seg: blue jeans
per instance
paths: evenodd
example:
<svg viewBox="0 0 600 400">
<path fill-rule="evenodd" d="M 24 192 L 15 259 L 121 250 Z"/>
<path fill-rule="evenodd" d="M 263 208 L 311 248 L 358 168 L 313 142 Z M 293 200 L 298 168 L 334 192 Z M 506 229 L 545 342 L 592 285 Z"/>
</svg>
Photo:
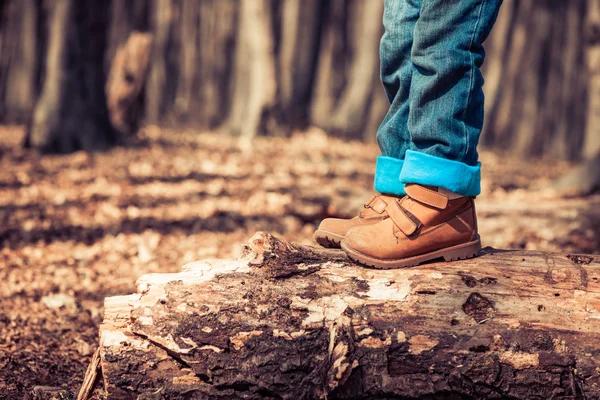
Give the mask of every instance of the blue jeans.
<svg viewBox="0 0 600 400">
<path fill-rule="evenodd" d="M 480 193 L 480 165 L 476 148 L 483 123 L 484 108 L 483 79 L 480 69 L 484 60 L 485 52 L 482 45 L 489 34 L 496 19 L 502 0 L 384 0 L 384 13 L 383 20 L 385 31 L 380 43 L 381 79 L 391 106 L 377 133 L 377 138 L 382 154 L 377 160 L 374 188 L 381 193 L 404 194 L 404 183 L 414 183 L 441 187 L 463 195 L 475 196 Z"/>
</svg>

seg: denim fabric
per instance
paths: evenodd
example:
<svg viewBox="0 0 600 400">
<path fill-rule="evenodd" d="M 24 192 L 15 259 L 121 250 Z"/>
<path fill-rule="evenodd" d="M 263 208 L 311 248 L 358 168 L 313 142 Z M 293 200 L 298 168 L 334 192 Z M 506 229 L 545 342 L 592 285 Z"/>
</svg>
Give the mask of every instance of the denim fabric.
<svg viewBox="0 0 600 400">
<path fill-rule="evenodd" d="M 483 124 L 484 100 L 481 68 L 485 54 L 482 44 L 489 34 L 497 16 L 502 0 L 384 0 L 384 21 L 385 31 L 380 46 L 381 78 L 391 106 L 377 134 L 377 138 L 383 156 L 405 160 L 398 182 L 398 187 L 404 183 L 418 183 L 441 187 L 465 195 L 477 195 L 479 191 L 480 167 L 476 148 Z M 389 175 L 378 166 L 376 170 L 376 183 L 380 174 Z"/>
<path fill-rule="evenodd" d="M 383 23 L 385 30 L 380 45 L 381 80 L 390 103 L 390 108 L 383 121 L 377 133 L 377 140 L 383 156 L 403 159 L 406 151 L 410 145 L 410 135 L 408 131 L 409 105 L 409 97 L 413 67 L 410 57 L 413 41 L 413 31 L 419 15 L 421 0 L 386 1 L 384 3 Z"/>
</svg>

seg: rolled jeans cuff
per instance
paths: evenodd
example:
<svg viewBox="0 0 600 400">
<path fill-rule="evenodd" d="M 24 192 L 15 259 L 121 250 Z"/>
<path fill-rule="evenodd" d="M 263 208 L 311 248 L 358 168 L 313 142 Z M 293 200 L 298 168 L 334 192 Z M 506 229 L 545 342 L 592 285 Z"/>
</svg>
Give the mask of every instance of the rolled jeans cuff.
<svg viewBox="0 0 600 400">
<path fill-rule="evenodd" d="M 405 195 L 404 184 L 400 182 L 400 175 L 403 169 L 404 161 L 399 159 L 385 156 L 380 156 L 377 158 L 374 184 L 374 189 L 382 194 Z"/>
<path fill-rule="evenodd" d="M 440 187 L 464 196 L 476 196 L 480 194 L 481 164 L 479 161 L 474 167 L 461 162 L 450 160 L 411 150 L 407 150 L 402 171 L 400 176 L 400 180 L 403 184 L 412 183 L 431 186 Z"/>
</svg>

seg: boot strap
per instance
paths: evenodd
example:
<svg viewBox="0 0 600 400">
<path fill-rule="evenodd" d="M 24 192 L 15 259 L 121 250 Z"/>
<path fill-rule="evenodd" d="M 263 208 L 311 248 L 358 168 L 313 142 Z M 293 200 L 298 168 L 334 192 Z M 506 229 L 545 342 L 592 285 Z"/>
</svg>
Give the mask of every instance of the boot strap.
<svg viewBox="0 0 600 400">
<path fill-rule="evenodd" d="M 392 204 L 388 206 L 386 210 L 388 214 L 394 223 L 406 236 L 410 236 L 415 233 L 422 224 L 414 215 L 402 207 L 402 206 L 398 200 L 395 200 Z"/>
<path fill-rule="evenodd" d="M 377 196 L 373 196 L 364 206 L 365 208 L 369 208 L 376 212 L 376 213 L 381 214 L 385 211 L 388 205 L 381 197 Z"/>
<path fill-rule="evenodd" d="M 408 195 L 415 200 L 419 202 L 430 206 L 439 209 L 445 209 L 448 205 L 449 200 L 448 196 L 420 185 L 414 184 L 405 184 L 405 190 Z"/>
</svg>

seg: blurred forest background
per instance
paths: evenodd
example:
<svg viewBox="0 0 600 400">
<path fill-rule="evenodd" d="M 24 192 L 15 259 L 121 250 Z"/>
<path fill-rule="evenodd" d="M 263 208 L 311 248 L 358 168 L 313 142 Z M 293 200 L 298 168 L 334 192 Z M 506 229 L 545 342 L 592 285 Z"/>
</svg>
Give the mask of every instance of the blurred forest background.
<svg viewBox="0 0 600 400">
<path fill-rule="evenodd" d="M 379 79 L 378 45 L 382 32 L 382 0 L 0 0 L 0 301 L 0 399 L 42 398 L 37 393 L 57 389 L 68 399 L 78 388 L 97 342 L 104 297 L 133 292 L 135 279 L 146 273 L 179 271 L 182 264 L 202 258 L 238 256 L 244 242 L 258 230 L 270 231 L 286 239 L 312 244 L 312 234 L 319 221 L 327 216 L 353 217 L 371 195 L 375 158 L 379 154 L 374 135 L 389 106 Z M 485 68 L 486 118 L 480 154 L 484 167 L 481 196 L 476 199 L 483 244 L 500 248 L 600 254 L 600 132 L 600 0 L 506 0 L 487 46 Z"/>
<path fill-rule="evenodd" d="M 110 113 L 117 113 L 120 85 L 107 78 L 112 66 L 126 83 L 140 85 L 133 124 L 112 123 L 127 135 L 143 119 L 147 123 L 171 127 L 183 126 L 209 130 L 219 129 L 235 135 L 287 135 L 295 129 L 313 125 L 340 137 L 371 141 L 389 105 L 379 82 L 378 43 L 382 33 L 382 1 L 356 0 L 147 0 L 111 1 L 41 0 L 2 0 L 0 10 L 0 122 L 30 124 L 30 144 L 51 151 L 67 152 L 108 147 L 119 139 L 109 128 L 103 90 L 106 79 Z M 573 160 L 592 157 L 600 150 L 600 4 L 599 0 L 506 0 L 492 35 L 487 42 L 488 56 L 485 65 L 487 119 L 481 143 L 488 148 L 508 150 L 514 154 Z M 151 40 L 132 43 L 125 57 L 114 57 L 133 31 L 150 32 Z"/>
</svg>

